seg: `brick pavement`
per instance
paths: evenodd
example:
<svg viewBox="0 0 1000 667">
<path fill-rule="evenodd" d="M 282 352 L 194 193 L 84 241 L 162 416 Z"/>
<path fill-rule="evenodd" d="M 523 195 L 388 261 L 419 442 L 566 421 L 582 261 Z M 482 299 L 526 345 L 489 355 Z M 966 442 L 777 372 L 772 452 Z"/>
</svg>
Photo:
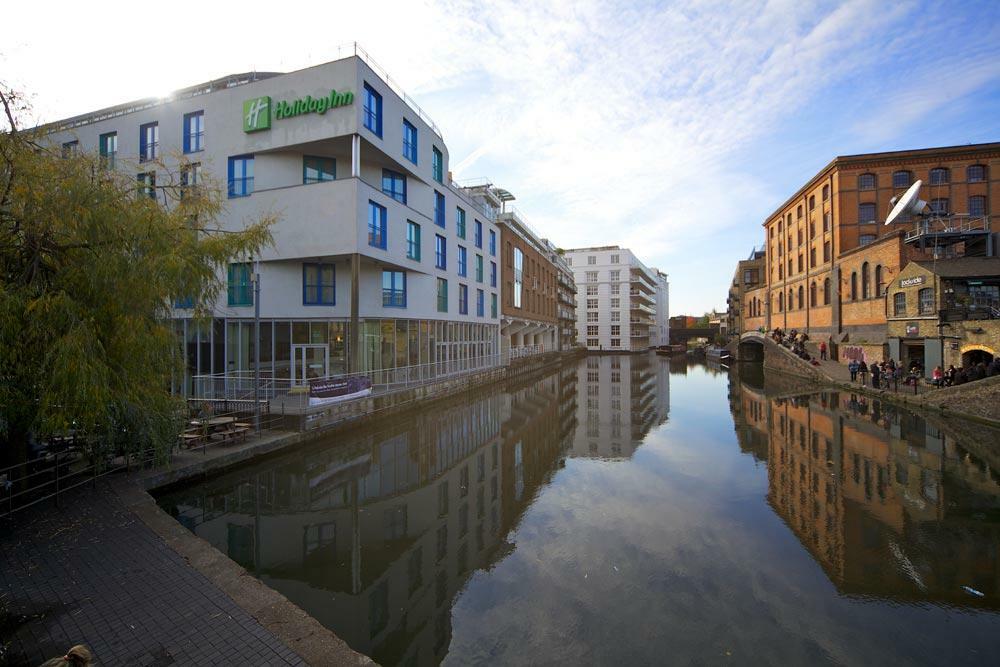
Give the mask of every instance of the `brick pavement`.
<svg viewBox="0 0 1000 667">
<path fill-rule="evenodd" d="M 122 502 L 104 481 L 94 490 L 87 489 L 71 498 L 63 498 L 61 508 L 43 505 L 14 514 L 13 519 L 0 521 L 0 664 L 34 665 L 65 652 L 72 645 L 83 642 L 92 648 L 98 665 L 212 665 L 225 664 L 290 665 L 305 664 L 303 660 L 169 546 Z"/>
</svg>

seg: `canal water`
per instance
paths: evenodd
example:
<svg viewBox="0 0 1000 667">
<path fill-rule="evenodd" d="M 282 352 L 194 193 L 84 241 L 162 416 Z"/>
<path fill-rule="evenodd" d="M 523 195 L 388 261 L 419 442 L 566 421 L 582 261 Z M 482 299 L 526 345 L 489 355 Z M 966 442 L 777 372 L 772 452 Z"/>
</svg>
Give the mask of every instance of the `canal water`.
<svg viewBox="0 0 1000 667">
<path fill-rule="evenodd" d="M 354 647 L 383 664 L 811 664 L 999 664 L 1000 653 L 1000 437 L 972 428 L 972 438 L 953 434 L 949 426 L 862 396 L 831 392 L 803 396 L 752 365 L 733 373 L 680 359 L 644 356 L 590 356 L 547 374 L 428 406 L 369 428 L 355 430 L 161 496 L 159 504 L 186 526 L 315 617 Z"/>
</svg>

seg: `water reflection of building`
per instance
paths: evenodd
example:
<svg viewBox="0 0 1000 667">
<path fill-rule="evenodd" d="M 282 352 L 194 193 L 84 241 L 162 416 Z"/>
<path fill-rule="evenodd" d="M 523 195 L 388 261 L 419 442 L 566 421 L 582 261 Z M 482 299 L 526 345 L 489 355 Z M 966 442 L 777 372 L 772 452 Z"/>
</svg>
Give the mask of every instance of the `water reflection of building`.
<svg viewBox="0 0 1000 667">
<path fill-rule="evenodd" d="M 669 411 L 669 383 L 668 360 L 650 354 L 638 355 L 591 355 L 582 360 L 577 368 L 578 404 L 578 423 L 571 453 L 574 457 L 629 458 L 653 427 L 667 420 Z"/>
<path fill-rule="evenodd" d="M 451 638 L 451 600 L 478 568 L 488 568 L 510 550 L 504 536 L 516 525 L 533 494 L 558 465 L 564 440 L 551 435 L 568 427 L 561 400 L 576 400 L 558 372 L 517 390 L 462 400 L 404 417 L 398 425 L 377 432 L 357 431 L 348 443 L 288 455 L 216 479 L 208 485 L 178 492 L 159 501 L 188 527 L 332 629 L 353 647 L 383 663 L 437 664 L 445 655 Z"/>
<path fill-rule="evenodd" d="M 770 399 L 757 390 L 741 384 L 733 411 L 741 448 L 760 458 L 761 445 L 767 445 L 768 501 L 827 573 L 837 588 L 846 593 L 969 604 L 995 605 L 1000 588 L 1000 527 L 985 518 L 1000 512 L 1000 478 L 983 462 L 917 415 L 859 397 L 833 393 L 798 398 Z M 985 599 L 968 594 L 963 585 L 985 593 Z"/>
</svg>

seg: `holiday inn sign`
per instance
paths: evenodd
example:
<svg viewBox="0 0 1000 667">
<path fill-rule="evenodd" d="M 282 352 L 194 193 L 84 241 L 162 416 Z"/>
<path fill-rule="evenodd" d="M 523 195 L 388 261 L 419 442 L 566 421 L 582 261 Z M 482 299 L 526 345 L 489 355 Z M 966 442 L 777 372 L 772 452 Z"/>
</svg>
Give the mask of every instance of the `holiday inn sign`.
<svg viewBox="0 0 1000 667">
<path fill-rule="evenodd" d="M 353 103 L 354 96 L 352 92 L 339 92 L 332 89 L 329 94 L 323 97 L 314 98 L 310 96 L 294 100 L 272 102 L 271 96 L 263 96 L 247 100 L 243 104 L 243 126 L 244 132 L 253 132 L 270 129 L 272 116 L 277 120 L 283 119 L 310 113 L 324 114 L 328 109 L 349 105 Z"/>
</svg>

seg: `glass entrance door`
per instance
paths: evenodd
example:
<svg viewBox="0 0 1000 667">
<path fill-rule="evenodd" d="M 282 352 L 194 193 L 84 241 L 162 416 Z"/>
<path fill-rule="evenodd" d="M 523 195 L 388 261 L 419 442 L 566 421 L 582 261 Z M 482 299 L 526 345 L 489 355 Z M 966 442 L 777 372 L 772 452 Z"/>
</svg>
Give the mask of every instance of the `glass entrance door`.
<svg viewBox="0 0 1000 667">
<path fill-rule="evenodd" d="M 293 356 L 292 363 L 292 383 L 298 385 L 306 384 L 311 379 L 325 377 L 329 375 L 328 360 L 328 345 L 292 345 Z"/>
</svg>

